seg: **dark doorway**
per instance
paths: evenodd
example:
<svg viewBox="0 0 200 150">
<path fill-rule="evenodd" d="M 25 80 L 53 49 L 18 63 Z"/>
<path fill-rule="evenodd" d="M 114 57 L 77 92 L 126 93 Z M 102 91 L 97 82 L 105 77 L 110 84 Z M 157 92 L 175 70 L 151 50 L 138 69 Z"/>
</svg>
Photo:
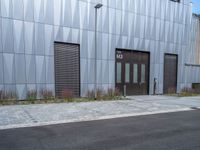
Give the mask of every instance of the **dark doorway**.
<svg viewBox="0 0 200 150">
<path fill-rule="evenodd" d="M 63 98 L 68 96 L 69 97 L 73 96 L 75 97 L 79 97 L 80 95 L 80 54 L 79 45 L 73 44 L 69 44 L 57 42 L 56 41 L 54 45 L 55 61 L 55 91 L 56 97 Z"/>
<path fill-rule="evenodd" d="M 126 88 L 126 94 L 129 95 L 147 95 L 149 92 L 149 62 L 150 58 L 149 57 L 149 53 L 145 52 L 135 51 L 127 50 L 123 50 L 117 49 L 116 52 L 116 67 L 115 71 L 116 87 L 117 88 L 121 91 L 122 94 L 124 91 L 124 85 Z"/>
<path fill-rule="evenodd" d="M 172 94 L 177 92 L 177 77 L 178 61 L 178 56 L 173 54 L 165 54 L 164 59 L 164 94 Z"/>
</svg>

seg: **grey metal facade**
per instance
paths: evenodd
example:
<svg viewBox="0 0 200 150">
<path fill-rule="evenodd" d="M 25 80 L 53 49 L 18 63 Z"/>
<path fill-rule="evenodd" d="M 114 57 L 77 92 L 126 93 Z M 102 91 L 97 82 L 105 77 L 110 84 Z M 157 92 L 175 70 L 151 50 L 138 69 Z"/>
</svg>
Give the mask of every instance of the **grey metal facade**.
<svg viewBox="0 0 200 150">
<path fill-rule="evenodd" d="M 197 56 L 199 56 L 197 47 L 199 31 L 199 18 L 192 16 L 192 6 L 189 0 L 181 0 L 179 3 L 168 0 L 1 0 L 0 23 L 0 89 L 6 91 L 12 91 L 17 93 L 19 99 L 24 99 L 28 90 L 35 89 L 39 90 L 44 89 L 55 91 L 54 70 L 54 41 L 80 44 L 81 80 L 81 95 L 83 96 L 90 90 L 94 88 L 94 69 L 95 25 L 95 11 L 94 7 L 97 2 L 102 3 L 103 7 L 98 11 L 98 58 L 97 62 L 98 78 L 97 76 L 98 87 L 104 89 L 115 87 L 115 52 L 116 48 L 145 51 L 150 51 L 150 94 L 153 94 L 153 82 L 154 78 L 158 78 L 158 86 L 157 93 L 163 94 L 164 53 L 178 54 L 179 58 L 178 67 L 178 92 L 186 86 L 191 86 L 191 83 L 196 82 L 200 83 L 200 66 L 185 65 L 186 63 L 191 64 L 199 64 Z"/>
<path fill-rule="evenodd" d="M 185 66 L 185 70 L 184 75 L 185 73 L 185 78 L 186 87 L 191 87 L 191 83 L 199 83 L 200 81 L 200 17 L 195 15 L 193 15 L 193 16 L 190 23 L 190 30 L 189 37 L 190 41 L 188 47 L 188 53 L 186 53 L 186 58 L 185 60 L 187 65 Z"/>
</svg>

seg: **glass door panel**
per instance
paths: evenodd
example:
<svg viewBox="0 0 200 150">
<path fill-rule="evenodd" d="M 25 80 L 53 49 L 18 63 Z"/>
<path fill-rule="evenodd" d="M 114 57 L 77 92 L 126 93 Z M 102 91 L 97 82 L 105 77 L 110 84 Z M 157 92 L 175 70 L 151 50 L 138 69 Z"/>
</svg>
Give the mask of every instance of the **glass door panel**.
<svg viewBox="0 0 200 150">
<path fill-rule="evenodd" d="M 125 81 L 126 83 L 130 83 L 130 63 L 126 63 L 125 66 Z"/>
<path fill-rule="evenodd" d="M 121 83 L 122 82 L 121 78 L 122 80 L 122 65 L 119 61 L 117 64 L 117 83 Z"/>
<path fill-rule="evenodd" d="M 141 83 L 146 83 L 146 66 L 147 65 L 143 64 L 141 66 Z"/>
<path fill-rule="evenodd" d="M 133 64 L 133 83 L 136 83 L 134 84 L 138 83 L 138 64 Z"/>
</svg>

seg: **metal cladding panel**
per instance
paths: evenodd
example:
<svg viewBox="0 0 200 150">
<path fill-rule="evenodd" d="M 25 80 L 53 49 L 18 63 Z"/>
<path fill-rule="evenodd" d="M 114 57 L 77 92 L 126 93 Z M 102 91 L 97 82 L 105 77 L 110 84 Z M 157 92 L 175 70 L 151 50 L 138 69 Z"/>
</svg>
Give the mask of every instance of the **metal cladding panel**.
<svg viewBox="0 0 200 150">
<path fill-rule="evenodd" d="M 71 44 L 59 43 L 55 43 L 54 47 L 55 53 L 55 92 L 57 97 L 62 98 L 64 97 L 64 95 L 70 92 L 74 93 L 73 94 L 73 96 L 79 97 L 80 95 L 80 60 L 79 45 Z"/>
</svg>

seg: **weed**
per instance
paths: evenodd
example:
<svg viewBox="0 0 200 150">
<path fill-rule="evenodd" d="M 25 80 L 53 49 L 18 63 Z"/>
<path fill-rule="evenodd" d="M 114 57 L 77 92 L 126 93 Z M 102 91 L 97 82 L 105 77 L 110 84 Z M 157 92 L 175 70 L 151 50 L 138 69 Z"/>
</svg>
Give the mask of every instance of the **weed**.
<svg viewBox="0 0 200 150">
<path fill-rule="evenodd" d="M 40 95 L 42 99 L 47 100 L 53 100 L 54 99 L 54 95 L 52 91 L 47 89 L 44 89 L 40 90 Z"/>
<path fill-rule="evenodd" d="M 27 99 L 28 100 L 32 102 L 30 103 L 34 103 L 34 102 L 37 98 L 37 90 L 28 90 L 27 93 L 27 97 L 26 95 Z"/>
</svg>

